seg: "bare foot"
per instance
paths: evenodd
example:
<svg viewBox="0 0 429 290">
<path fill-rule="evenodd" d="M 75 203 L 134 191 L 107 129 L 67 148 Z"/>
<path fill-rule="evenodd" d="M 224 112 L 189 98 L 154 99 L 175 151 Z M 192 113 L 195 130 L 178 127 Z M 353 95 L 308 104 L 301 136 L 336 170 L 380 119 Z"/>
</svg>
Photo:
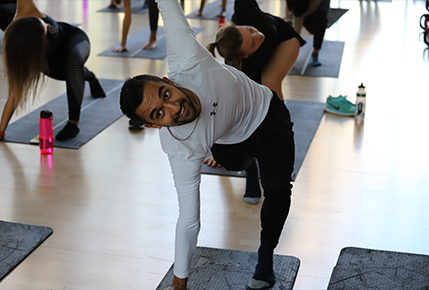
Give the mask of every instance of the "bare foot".
<svg viewBox="0 0 429 290">
<path fill-rule="evenodd" d="M 112 51 L 116 53 L 128 52 L 128 51 L 127 47 L 122 47 L 121 45 L 121 47 L 113 49 Z"/>
<path fill-rule="evenodd" d="M 147 45 L 143 47 L 143 50 L 152 50 L 156 48 L 157 48 L 157 42 L 155 41 L 150 41 Z"/>
</svg>

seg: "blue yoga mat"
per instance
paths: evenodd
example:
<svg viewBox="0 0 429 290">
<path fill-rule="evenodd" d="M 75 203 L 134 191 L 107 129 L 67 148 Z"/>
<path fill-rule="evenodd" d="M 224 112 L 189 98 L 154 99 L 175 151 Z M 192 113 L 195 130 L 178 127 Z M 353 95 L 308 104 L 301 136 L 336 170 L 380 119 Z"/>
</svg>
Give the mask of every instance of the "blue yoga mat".
<svg viewBox="0 0 429 290">
<path fill-rule="evenodd" d="M 311 56 L 313 48 L 313 39 L 304 39 L 308 42 L 301 48 L 298 58 L 289 74 L 290 75 L 315 76 L 316 77 L 338 77 L 339 75 L 341 64 L 345 43 L 340 41 L 334 41 L 324 40 L 323 43 L 322 48 L 319 52 L 318 60 L 323 64 L 317 67 L 314 67 L 310 64 L 311 60 Z"/>
<path fill-rule="evenodd" d="M 101 85 L 107 96 L 104 98 L 99 98 L 95 99 L 91 97 L 88 82 L 86 85 L 84 98 L 82 103 L 80 120 L 79 125 L 80 131 L 78 135 L 71 139 L 63 141 L 54 140 L 54 147 L 78 149 L 122 116 L 123 116 L 119 106 L 119 98 L 120 92 L 123 82 L 122 80 L 117 80 L 99 79 Z M 48 110 L 53 112 L 53 116 L 54 136 L 65 126 L 68 119 L 68 112 L 67 95 L 63 94 L 39 108 L 16 121 L 10 124 L 7 128 L 4 142 L 13 142 L 18 143 L 31 144 L 33 139 L 39 135 L 39 118 L 41 110 Z"/>
<path fill-rule="evenodd" d="M 167 55 L 166 40 L 163 31 L 165 27 L 159 26 L 157 32 L 157 48 L 153 50 L 143 50 L 142 48 L 148 43 L 150 34 L 150 27 L 148 26 L 143 29 L 127 38 L 127 47 L 129 52 L 116 53 L 112 51 L 115 48 L 120 47 L 120 42 L 112 46 L 106 50 L 99 54 L 99 56 L 121 57 L 130 58 L 137 58 L 160 59 L 164 59 Z M 193 29 L 196 35 L 203 30 L 203 28 L 199 27 Z"/>
<path fill-rule="evenodd" d="M 194 19 L 213 20 L 217 20 L 219 19 L 218 15 L 220 14 L 221 10 L 222 4 L 221 0 L 219 0 L 212 3 L 206 4 L 203 9 L 202 16 L 196 16 L 196 15 L 199 11 L 199 9 L 194 11 L 186 16 L 187 18 Z M 231 18 L 234 13 L 234 1 L 229 0 L 227 3 L 226 8 L 226 14 L 225 19 L 231 22 Z"/>
<path fill-rule="evenodd" d="M 143 0 L 132 0 L 131 3 L 131 9 L 133 14 L 141 14 L 148 13 L 148 9 L 147 5 L 143 5 L 145 4 L 145 1 Z M 97 11 L 98 12 L 117 13 L 119 13 L 124 12 L 123 5 L 119 5 L 121 6 L 117 6 L 117 8 L 108 8 L 106 5 L 106 7 Z M 110 3 L 109 1 L 105 1 L 107 6 Z"/>
</svg>

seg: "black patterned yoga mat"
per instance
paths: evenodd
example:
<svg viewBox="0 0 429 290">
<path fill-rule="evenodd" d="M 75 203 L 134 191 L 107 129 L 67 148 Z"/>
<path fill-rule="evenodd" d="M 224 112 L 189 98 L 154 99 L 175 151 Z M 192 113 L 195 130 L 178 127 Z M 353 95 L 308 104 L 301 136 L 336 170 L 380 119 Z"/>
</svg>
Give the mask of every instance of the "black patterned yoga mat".
<svg viewBox="0 0 429 290">
<path fill-rule="evenodd" d="M 123 116 L 119 106 L 119 98 L 120 92 L 123 82 L 122 80 L 98 79 L 107 96 L 103 98 L 91 98 L 88 82 L 86 82 L 85 93 L 81 108 L 81 112 L 79 125 L 80 131 L 78 135 L 71 139 L 63 141 L 54 140 L 54 147 L 78 149 L 118 119 Z M 2 141 L 9 142 L 31 144 L 33 139 L 39 135 L 39 118 L 41 110 L 48 110 L 53 112 L 53 118 L 54 136 L 65 126 L 68 119 L 68 112 L 67 95 L 65 93 L 23 117 L 12 123 L 7 127 L 5 139 Z"/>
<path fill-rule="evenodd" d="M 197 247 L 195 252 L 191 261 L 190 272 L 188 280 L 188 289 L 197 290 L 243 290 L 247 289 L 247 285 L 253 275 L 257 260 L 257 253 L 231 250 L 218 249 L 202 247 Z M 277 280 L 275 284 L 270 290 L 292 290 L 300 264 L 300 260 L 292 256 L 274 255 L 273 259 L 275 272 Z M 160 290 L 165 288 L 172 284 L 173 278 L 173 267 L 172 265 L 156 289 Z"/>
<path fill-rule="evenodd" d="M 333 270 L 328 286 L 328 290 L 352 289 L 355 290 L 380 289 L 392 290 L 413 289 L 429 289 L 429 256 L 425 255 L 399 252 L 378 250 L 352 247 L 347 247 L 342 249 L 336 265 Z"/>
<path fill-rule="evenodd" d="M 33 251 L 48 237 L 53 233 L 52 229 L 48 227 L 30 225 L 26 224 L 8 222 L 4 221 L 0 221 L 0 281 L 4 278 L 18 265 Z"/>
<path fill-rule="evenodd" d="M 290 100 L 285 100 L 285 103 L 291 114 L 291 119 L 294 124 L 293 128 L 295 143 L 295 158 L 294 171 L 292 175 L 293 182 L 296 178 L 300 168 L 321 120 L 324 114 L 325 103 Z M 245 171 L 229 171 L 222 167 L 211 167 L 204 164 L 202 167 L 202 174 L 209 174 L 225 176 L 240 177 L 245 177 Z"/>
</svg>

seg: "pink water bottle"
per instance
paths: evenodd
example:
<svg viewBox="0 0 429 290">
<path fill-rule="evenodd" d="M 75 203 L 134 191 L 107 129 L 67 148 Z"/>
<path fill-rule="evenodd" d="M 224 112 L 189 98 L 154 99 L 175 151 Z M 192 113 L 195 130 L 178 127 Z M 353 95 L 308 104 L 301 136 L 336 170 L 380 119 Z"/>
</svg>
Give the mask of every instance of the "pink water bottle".
<svg viewBox="0 0 429 290">
<path fill-rule="evenodd" d="M 54 143 L 53 126 L 52 120 L 53 118 L 52 112 L 51 112 L 47 110 L 43 110 L 40 115 L 39 122 L 39 141 L 40 153 L 43 155 L 52 154 L 53 152 Z"/>
</svg>

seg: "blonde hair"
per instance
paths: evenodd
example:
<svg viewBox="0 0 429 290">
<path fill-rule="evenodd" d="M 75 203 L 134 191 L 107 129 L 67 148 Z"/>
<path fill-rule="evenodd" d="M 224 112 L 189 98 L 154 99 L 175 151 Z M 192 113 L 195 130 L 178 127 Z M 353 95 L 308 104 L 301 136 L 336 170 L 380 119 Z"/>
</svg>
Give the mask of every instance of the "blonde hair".
<svg viewBox="0 0 429 290">
<path fill-rule="evenodd" d="M 241 47 L 243 40 L 242 36 L 240 32 L 234 24 L 230 24 L 225 26 L 224 26 L 217 32 L 216 37 L 216 41 L 212 43 L 209 43 L 206 47 L 211 53 L 215 58 L 215 48 L 217 48 L 219 55 L 223 57 L 227 63 L 232 65 L 240 69 L 241 65 L 241 62 L 245 55 L 241 51 Z"/>
<path fill-rule="evenodd" d="M 47 73 L 46 54 L 48 46 L 44 28 L 39 18 L 33 17 L 25 17 L 14 20 L 7 28 L 4 33 L 2 44 L 3 55 L 5 67 L 5 75 L 8 81 L 9 93 L 13 92 L 15 94 L 14 99 L 14 108 L 24 108 L 27 102 L 30 90 L 33 96 L 33 102 L 36 97 L 37 88 L 40 82 L 43 83 L 45 79 L 43 73 Z"/>
</svg>

